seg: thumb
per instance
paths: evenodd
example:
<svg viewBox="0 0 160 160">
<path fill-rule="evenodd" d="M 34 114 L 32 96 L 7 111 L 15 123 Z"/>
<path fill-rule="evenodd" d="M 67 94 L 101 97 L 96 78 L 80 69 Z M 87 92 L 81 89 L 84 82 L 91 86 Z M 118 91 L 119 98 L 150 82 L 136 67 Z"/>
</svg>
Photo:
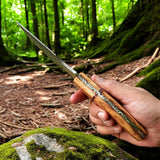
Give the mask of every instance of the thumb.
<svg viewBox="0 0 160 160">
<path fill-rule="evenodd" d="M 108 93 L 116 99 L 122 102 L 122 103 L 126 103 L 126 99 L 128 96 L 128 98 L 132 96 L 134 91 L 133 88 L 133 87 L 120 83 L 114 80 L 107 80 L 103 78 L 96 75 L 94 75 L 93 74 L 92 79 L 98 86 L 102 88 Z M 132 90 L 133 92 L 130 91 Z"/>
</svg>

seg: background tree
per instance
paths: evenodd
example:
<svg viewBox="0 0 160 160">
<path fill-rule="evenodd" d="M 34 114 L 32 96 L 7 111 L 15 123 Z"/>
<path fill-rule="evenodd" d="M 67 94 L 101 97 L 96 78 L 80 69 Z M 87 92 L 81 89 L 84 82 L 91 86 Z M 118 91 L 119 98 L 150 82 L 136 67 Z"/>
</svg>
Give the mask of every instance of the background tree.
<svg viewBox="0 0 160 160">
<path fill-rule="evenodd" d="M 65 8 L 64 1 L 62 1 L 64 2 L 60 1 L 60 5 L 61 13 L 61 17 L 62 21 L 61 19 L 62 23 L 62 26 L 64 26 L 65 16 L 64 17 L 64 12 Z"/>
<path fill-rule="evenodd" d="M 0 1 L 0 65 L 10 65 L 15 63 L 13 62 L 16 62 L 10 54 L 9 56 L 9 54 L 4 46 L 1 32 L 2 31 L 2 27 L 1 23 L 2 25 L 1 21 L 2 23 L 1 9 L 1 0 Z"/>
<path fill-rule="evenodd" d="M 46 0 L 43 1 L 44 5 L 44 13 L 45 19 L 45 23 L 46 33 L 45 31 L 46 34 L 47 46 L 51 49 L 50 39 L 49 32 L 48 17 L 46 4 Z"/>
<path fill-rule="evenodd" d="M 92 0 L 92 39 L 93 45 L 96 44 L 96 39 L 98 35 L 98 31 L 97 20 L 96 4 L 96 0 Z"/>
<path fill-rule="evenodd" d="M 38 28 L 39 24 L 38 26 L 38 21 L 36 9 L 36 2 L 31 0 L 30 3 L 32 15 L 33 23 L 33 31 L 36 37 L 39 38 L 39 26 Z M 35 51 L 36 49 L 37 57 L 38 55 L 38 50 L 39 52 L 38 46 L 37 48 L 34 44 Z"/>
<path fill-rule="evenodd" d="M 112 8 L 112 12 L 113 22 L 113 31 L 115 31 L 116 25 L 116 20 L 115 13 L 114 0 L 110 0 Z"/>
<path fill-rule="evenodd" d="M 82 24 L 83 35 L 85 38 L 85 19 L 84 16 L 85 18 L 84 13 L 84 2 L 85 1 L 81 0 L 81 10 Z"/>
<path fill-rule="evenodd" d="M 107 66 L 98 73 L 100 73 L 112 68 L 116 66 L 121 64 L 130 62 L 131 61 L 136 60 L 145 56 L 148 56 L 152 54 L 156 48 L 160 46 L 160 41 L 159 39 L 160 33 L 159 31 L 160 27 L 159 23 L 160 19 L 159 13 L 160 9 L 160 1 L 155 0 L 151 1 L 146 0 L 140 1 L 142 0 L 138 0 L 136 4 L 123 22 L 110 37 L 105 40 L 100 44 L 99 45 L 97 50 L 90 50 L 88 54 L 89 55 L 90 53 L 91 57 L 93 57 L 105 55 L 105 57 L 102 61 L 110 61 L 114 62 Z"/>
<path fill-rule="evenodd" d="M 58 0 L 53 0 L 54 8 L 54 21 L 55 25 L 54 30 L 55 36 L 54 43 L 54 47 L 55 53 L 59 53 L 60 51 L 61 46 L 60 43 L 60 32 L 59 17 L 58 2 Z"/>
<path fill-rule="evenodd" d="M 28 7 L 27 2 L 28 1 L 24 0 L 25 10 L 26 26 L 26 27 L 29 31 L 29 22 L 28 11 Z M 27 38 L 26 47 L 28 50 L 31 45 L 31 43 L 28 37 Z"/>
<path fill-rule="evenodd" d="M 26 35 L 22 31 L 15 23 L 16 20 L 25 26 L 45 43 L 49 46 L 47 43 L 48 36 L 45 34 L 47 33 L 46 28 L 48 28 L 49 35 L 50 42 L 60 44 L 60 48 L 63 48 L 63 52 L 60 56 L 64 58 L 72 58 L 84 56 L 84 57 L 89 55 L 86 51 L 88 44 L 91 40 L 92 30 L 92 1 L 87 0 L 83 0 L 83 12 L 80 12 L 82 8 L 81 1 L 75 0 L 66 1 L 60 0 L 58 2 L 58 14 L 59 20 L 55 20 L 54 16 L 56 17 L 57 10 L 56 13 L 52 7 L 53 5 L 53 0 L 46 1 L 46 6 L 47 16 L 45 16 L 45 11 L 44 0 L 36 0 L 31 2 L 31 0 L 20 0 L 16 1 L 12 0 L 6 0 L 2 2 L 2 12 L 3 16 L 2 21 L 2 36 L 4 45 L 7 50 L 11 52 L 20 58 L 27 57 L 37 57 L 33 48 L 33 44 L 27 51 L 25 45 L 29 43 L 26 40 Z M 98 33 L 98 40 L 107 39 L 105 38 L 113 33 L 113 22 L 111 4 L 110 0 L 104 1 L 105 0 L 100 0 L 96 2 L 96 17 Z M 117 28 L 122 22 L 127 13 L 131 7 L 131 0 L 114 0 Z M 59 21 L 59 37 L 61 38 L 57 38 L 53 35 L 58 35 L 56 30 L 57 28 L 55 23 Z M 48 21 L 48 27 L 45 23 L 45 17 L 47 17 Z M 35 25 L 35 22 L 37 18 L 38 25 Z M 35 29 L 36 27 L 39 31 L 36 33 Z M 7 7 L 7 12 L 5 11 Z M 14 47 L 17 46 L 17 49 Z M 59 43 L 57 40 L 59 39 Z M 53 47 L 51 43 L 52 49 Z M 35 18 L 35 20 L 32 19 Z M 96 47 L 94 43 L 95 48 Z"/>
<path fill-rule="evenodd" d="M 90 1 L 86 0 L 86 25 L 87 23 L 86 31 L 86 35 L 85 39 L 87 42 L 88 35 L 90 34 L 90 30 L 89 17 L 89 2 Z"/>
</svg>

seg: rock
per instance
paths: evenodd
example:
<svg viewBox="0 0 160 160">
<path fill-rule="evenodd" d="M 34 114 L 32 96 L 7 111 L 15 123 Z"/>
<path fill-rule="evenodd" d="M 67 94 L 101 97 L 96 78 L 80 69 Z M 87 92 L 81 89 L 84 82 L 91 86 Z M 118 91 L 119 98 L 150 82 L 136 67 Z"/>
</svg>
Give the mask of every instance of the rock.
<svg viewBox="0 0 160 160">
<path fill-rule="evenodd" d="M 87 134 L 80 132 L 71 131 L 59 128 L 51 128 L 47 127 L 29 131 L 19 137 L 1 145 L 0 148 L 0 159 L 7 160 L 53 160 L 51 159 L 60 160 L 66 160 L 70 159 L 79 160 L 94 160 L 92 159 L 99 160 L 135 160 L 137 159 L 124 151 L 116 145 L 109 141 L 91 134 Z"/>
</svg>

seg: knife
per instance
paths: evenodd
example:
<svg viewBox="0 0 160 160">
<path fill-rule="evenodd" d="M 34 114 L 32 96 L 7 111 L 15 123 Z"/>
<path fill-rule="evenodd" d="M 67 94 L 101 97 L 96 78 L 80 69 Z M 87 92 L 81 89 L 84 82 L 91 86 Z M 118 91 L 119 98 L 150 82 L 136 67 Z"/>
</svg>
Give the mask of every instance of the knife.
<svg viewBox="0 0 160 160">
<path fill-rule="evenodd" d="M 19 23 L 17 21 L 17 23 L 34 44 L 46 54 L 52 61 L 63 69 L 68 73 L 74 78 L 74 82 L 82 91 L 85 94 L 93 101 L 104 110 L 106 110 L 115 121 L 134 138 L 139 141 L 145 138 L 147 134 L 147 132 L 143 126 L 128 112 L 112 97 L 106 92 L 102 89 L 88 77 L 82 72 L 79 74 L 61 59 L 51 50 L 46 46 L 36 37 L 31 33 L 24 27 Z"/>
</svg>

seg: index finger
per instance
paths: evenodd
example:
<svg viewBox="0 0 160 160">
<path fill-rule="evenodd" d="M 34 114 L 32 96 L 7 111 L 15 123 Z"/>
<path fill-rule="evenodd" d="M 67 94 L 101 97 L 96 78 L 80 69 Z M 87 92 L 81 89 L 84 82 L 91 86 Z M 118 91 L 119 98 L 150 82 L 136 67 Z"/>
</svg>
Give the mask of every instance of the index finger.
<svg viewBox="0 0 160 160">
<path fill-rule="evenodd" d="M 87 99 L 89 98 L 80 90 L 77 91 L 77 92 L 72 95 L 71 94 L 70 101 L 73 103 L 78 103 Z"/>
</svg>

